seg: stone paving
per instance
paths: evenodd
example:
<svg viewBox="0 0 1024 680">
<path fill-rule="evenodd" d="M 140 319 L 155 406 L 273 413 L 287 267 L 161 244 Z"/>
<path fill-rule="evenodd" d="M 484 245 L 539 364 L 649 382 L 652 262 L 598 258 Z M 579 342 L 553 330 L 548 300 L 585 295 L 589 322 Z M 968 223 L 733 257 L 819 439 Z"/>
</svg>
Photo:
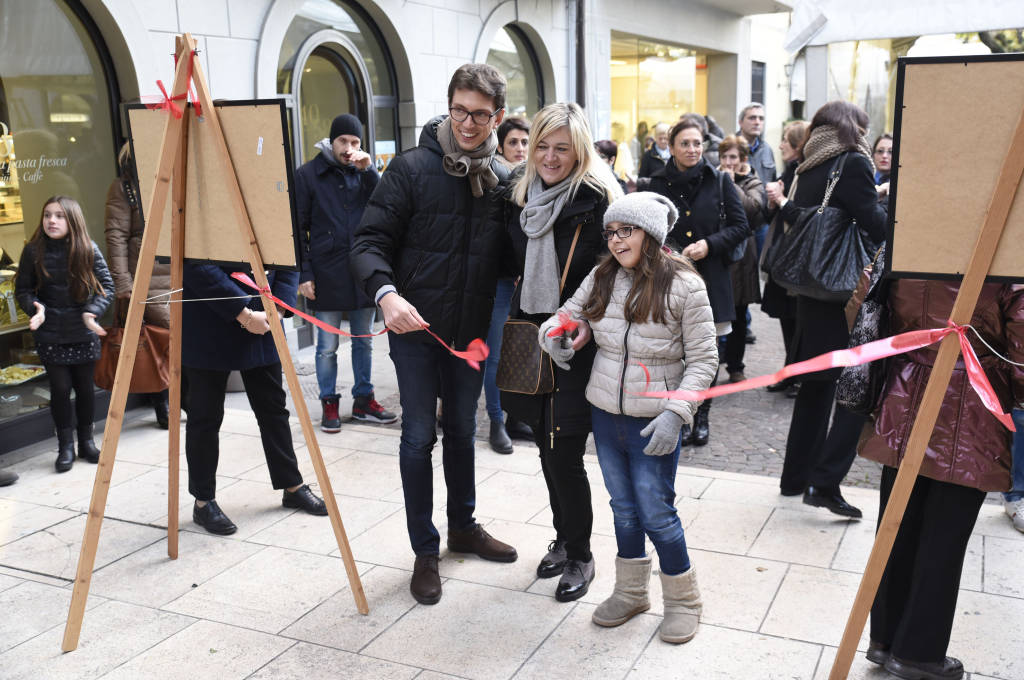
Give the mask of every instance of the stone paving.
<svg viewBox="0 0 1024 680">
<path fill-rule="evenodd" d="M 552 536 L 550 512 L 534 446 L 518 442 L 513 456 L 497 455 L 481 442 L 477 456 L 478 521 L 517 547 L 521 558 L 513 564 L 487 563 L 472 556 L 443 552 L 440 566 L 445 595 L 437 606 L 417 605 L 407 590 L 413 559 L 408 546 L 397 461 L 398 429 L 347 422 L 339 435 L 317 434 L 371 609 L 368 617 L 357 614 L 328 521 L 282 508 L 268 481 L 256 425 L 242 394 L 231 394 L 223 428 L 218 501 L 240 529 L 233 537 L 212 537 L 191 522 L 185 460 L 181 458 L 180 559 L 166 558 L 167 438 L 144 409 L 130 413 L 119 446 L 80 645 L 72 654 L 59 652 L 96 467 L 78 462 L 66 475 L 52 472 L 53 439 L 0 458 L 22 476 L 17 484 L 0 489 L 0 678 L 418 678 L 568 678 L 826 679 L 871 545 L 877 510 L 877 491 L 848 486 L 843 493 L 866 513 L 863 522 L 847 521 L 778 494 L 777 473 L 790 401 L 762 392 L 749 397 L 765 409 L 757 418 L 740 419 L 739 405 L 722 398 L 712 410 L 712 445 L 690 451 L 678 470 L 677 504 L 705 600 L 701 631 L 684 646 L 667 645 L 656 636 L 662 610 L 658 577 L 652 580 L 652 610 L 615 629 L 598 628 L 589 619 L 596 605 L 610 593 L 613 581 L 614 534 L 608 500 L 594 456 L 585 458 L 594 494 L 597 577 L 586 597 L 568 605 L 553 600 L 554 580 L 537 580 L 534 570 Z M 1024 678 L 1024 535 L 1012 529 L 999 504 L 987 503 L 983 508 L 966 557 L 950 653 L 963 659 L 971 680 Z M 375 344 L 377 393 L 390 407 L 398 406 L 385 344 Z M 771 322 L 754 317 L 759 343 L 753 347 L 750 374 L 770 363 Z M 858 654 L 849 677 L 865 680 L 889 677 Z M 297 451 L 305 479 L 315 480 L 298 422 L 292 419 Z M 435 484 L 440 499 L 443 482 L 437 450 Z M 438 506 L 434 519 L 444 536 L 445 512 Z M 299 366 L 313 362 L 309 348 L 298 354 Z"/>
</svg>

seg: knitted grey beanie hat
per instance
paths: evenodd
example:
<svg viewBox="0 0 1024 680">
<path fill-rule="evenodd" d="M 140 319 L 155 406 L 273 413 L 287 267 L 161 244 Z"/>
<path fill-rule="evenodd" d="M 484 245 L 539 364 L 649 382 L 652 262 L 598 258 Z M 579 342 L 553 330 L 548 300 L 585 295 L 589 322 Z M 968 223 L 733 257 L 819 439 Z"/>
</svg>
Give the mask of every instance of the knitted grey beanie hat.
<svg viewBox="0 0 1024 680">
<path fill-rule="evenodd" d="M 653 192 L 636 192 L 623 196 L 612 203 L 605 212 L 603 222 L 606 229 L 611 222 L 618 222 L 639 227 L 663 245 L 669 232 L 678 219 L 678 210 L 668 198 Z"/>
</svg>

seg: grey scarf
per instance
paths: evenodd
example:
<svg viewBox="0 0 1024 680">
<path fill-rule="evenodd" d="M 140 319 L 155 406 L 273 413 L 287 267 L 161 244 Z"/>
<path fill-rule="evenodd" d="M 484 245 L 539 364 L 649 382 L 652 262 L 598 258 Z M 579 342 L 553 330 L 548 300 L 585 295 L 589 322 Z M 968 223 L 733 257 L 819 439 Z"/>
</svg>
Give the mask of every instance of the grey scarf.
<svg viewBox="0 0 1024 680">
<path fill-rule="evenodd" d="M 527 190 L 527 201 L 520 215 L 521 228 L 528 238 L 522 284 L 520 307 L 527 314 L 552 313 L 559 308 L 559 279 L 560 275 L 553 231 L 553 227 L 568 199 L 571 181 L 568 177 L 556 185 L 545 189 L 540 178 L 535 176 Z"/>
<path fill-rule="evenodd" d="M 464 151 L 458 146 L 452 126 L 451 117 L 445 119 L 437 126 L 437 138 L 443 152 L 443 168 L 447 174 L 457 177 L 468 177 L 473 196 L 478 198 L 484 195 L 484 191 L 495 187 L 499 182 L 498 178 L 491 168 L 491 164 L 497 149 L 497 138 L 493 130 L 481 145 L 471 151 Z"/>
</svg>

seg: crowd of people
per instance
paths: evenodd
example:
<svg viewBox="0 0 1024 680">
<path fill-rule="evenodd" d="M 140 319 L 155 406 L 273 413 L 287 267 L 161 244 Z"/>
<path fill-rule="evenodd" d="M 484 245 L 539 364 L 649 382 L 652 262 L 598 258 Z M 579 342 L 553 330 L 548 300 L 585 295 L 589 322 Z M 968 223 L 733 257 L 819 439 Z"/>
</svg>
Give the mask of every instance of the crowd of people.
<svg viewBox="0 0 1024 680">
<path fill-rule="evenodd" d="M 536 569 L 539 578 L 558 578 L 553 597 L 566 603 L 586 595 L 598 565 L 590 544 L 594 513 L 584 455 L 591 434 L 613 514 L 616 543 L 614 591 L 592 614 L 595 625 L 618 626 L 650 607 L 648 537 L 657 551 L 665 612 L 659 636 L 672 644 L 689 641 L 697 633 L 703 602 L 676 508 L 674 482 L 682 447 L 709 443 L 711 401 L 644 398 L 644 390 L 703 390 L 716 383 L 723 363 L 729 382 L 744 382 L 751 304 L 780 321 L 788 364 L 848 346 L 851 335 L 844 304 L 773 279 L 769 252 L 809 210 L 826 203 L 839 209 L 876 249 L 885 242 L 893 138 L 884 133 L 868 144 L 868 116 L 854 104 L 830 101 L 808 121 L 787 122 L 779 146 L 782 174 L 764 134 L 765 107 L 755 102 L 739 111 L 737 132 L 728 135 L 699 113 L 654 126 L 651 147 L 639 151 L 638 176 L 615 176 L 618 143 L 593 139 L 585 112 L 573 102 L 547 105 L 531 121 L 505 115 L 505 77 L 488 64 L 467 64 L 456 70 L 447 89 L 448 112 L 425 123 L 417 146 L 400 154 L 381 175 L 362 148 L 366 132 L 351 113 L 335 118 L 315 157 L 297 170 L 295 184 L 301 257 L 299 272 L 270 272 L 272 292 L 286 301 L 302 295 L 318 320 L 337 328 L 346 316 L 352 333 L 353 419 L 384 424 L 399 418 L 375 401 L 369 336 L 380 309 L 400 392 L 402 434 L 398 454 L 413 565 L 409 592 L 423 605 L 441 600 L 440 533 L 435 525 L 432 452 L 441 428 L 448 550 L 498 562 L 518 560 L 516 548 L 492 536 L 474 519 L 476 403 L 484 391 L 493 451 L 512 454 L 514 438 L 536 444 L 552 510 L 553 538 Z M 960 360 L 873 608 L 868 659 L 902 678 L 959 678 L 961 662 L 946 656 L 964 553 L 986 491 L 1002 491 L 1013 524 L 1024 532 L 1024 472 L 1021 449 L 970 389 Z M 51 381 L 59 471 L 70 469 L 75 457 L 97 462 L 92 438 L 92 371 L 104 331 L 95 321 L 115 298 L 123 316 L 142 236 L 138 194 L 126 148 L 107 203 L 108 268 L 74 199 L 58 195 L 47 201 L 18 273 L 17 291 Z M 281 372 L 265 309 L 229 276 L 233 268 L 188 261 L 184 275 L 185 306 L 182 359 L 187 406 L 186 451 L 195 522 L 214 534 L 237 530 L 215 501 L 218 442 L 229 370 L 239 370 L 260 430 L 271 479 L 285 506 L 326 515 L 324 503 L 304 484 L 295 459 Z M 870 418 L 835 403 L 837 371 L 818 372 L 768 387 L 795 398 L 779 492 L 854 520 L 863 513 L 844 499 L 839 488 L 857 453 L 883 464 L 880 510 L 884 511 L 935 350 L 928 348 L 897 357 L 887 365 L 884 388 Z M 1000 359 L 1024 361 L 1024 286 L 988 284 L 972 322 L 989 343 L 976 348 L 991 381 L 1008 406 L 1024 402 L 1024 369 Z M 902 280 L 878 286 L 893 332 L 943 326 L 958 285 L 948 282 Z M 315 353 L 324 433 L 340 432 L 336 334 L 319 329 Z M 528 325 L 529 342 L 547 381 L 528 388 L 500 384 L 509 324 Z M 492 353 L 477 371 L 423 331 L 427 329 L 454 348 L 485 337 Z M 166 392 L 151 395 L 159 424 L 167 427 Z M 166 270 L 156 271 L 148 295 L 167 291 Z M 167 326 L 158 306 L 149 306 L 146 322 Z M 69 400 L 76 393 L 77 432 Z"/>
</svg>

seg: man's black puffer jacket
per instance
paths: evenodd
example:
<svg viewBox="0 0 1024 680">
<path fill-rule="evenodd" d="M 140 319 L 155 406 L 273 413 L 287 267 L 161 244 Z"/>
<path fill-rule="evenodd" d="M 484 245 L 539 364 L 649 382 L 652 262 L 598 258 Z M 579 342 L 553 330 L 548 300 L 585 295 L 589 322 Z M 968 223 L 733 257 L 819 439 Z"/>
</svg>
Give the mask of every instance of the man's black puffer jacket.
<svg viewBox="0 0 1024 680">
<path fill-rule="evenodd" d="M 443 116 L 432 119 L 422 130 L 419 145 L 392 160 L 369 201 L 355 235 L 350 260 L 354 276 L 372 300 L 380 286 L 391 284 L 407 300 L 443 340 L 462 350 L 472 338 L 486 338 L 493 302 L 503 243 L 507 242 L 495 202 L 501 200 L 497 193 L 509 173 L 497 159 L 490 165 L 502 184 L 480 198 L 473 198 L 468 179 L 447 175 L 442 166 L 443 153 L 436 135 L 437 126 L 444 120 Z M 426 333 L 417 333 L 425 341 L 432 341 Z"/>
</svg>

